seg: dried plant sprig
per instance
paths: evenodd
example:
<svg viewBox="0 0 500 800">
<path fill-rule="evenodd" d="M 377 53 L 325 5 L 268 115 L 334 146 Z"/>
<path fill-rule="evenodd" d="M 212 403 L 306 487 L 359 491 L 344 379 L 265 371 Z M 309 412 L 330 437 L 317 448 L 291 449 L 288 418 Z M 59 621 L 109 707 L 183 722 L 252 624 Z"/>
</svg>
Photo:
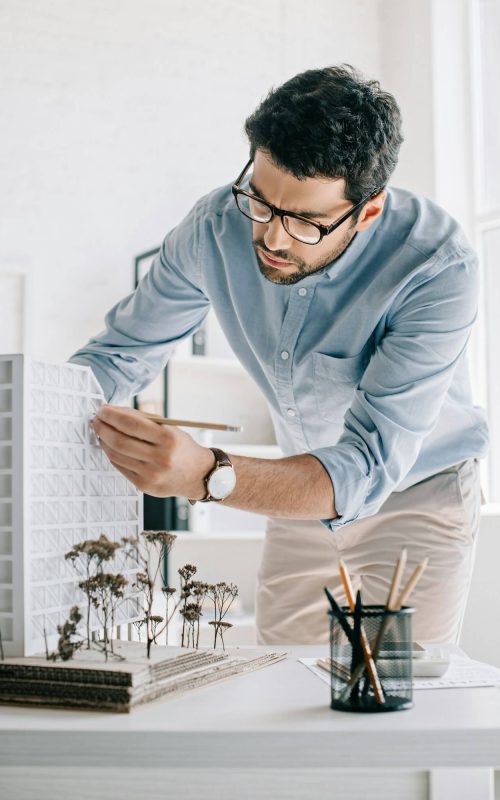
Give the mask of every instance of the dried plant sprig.
<svg viewBox="0 0 500 800">
<path fill-rule="evenodd" d="M 157 643 L 156 639 L 158 627 L 164 621 L 164 617 L 160 615 L 152 615 L 150 619 L 151 628 L 152 632 L 153 640 L 155 644 Z"/>
<path fill-rule="evenodd" d="M 214 631 L 214 650 L 217 645 L 217 638 L 220 637 L 222 645 L 224 648 L 223 634 L 224 628 L 233 626 L 229 623 L 223 623 L 224 618 L 239 592 L 238 588 L 235 584 L 223 582 L 219 582 L 208 586 L 207 595 L 214 604 L 214 619 L 213 623 Z"/>
<path fill-rule="evenodd" d="M 166 531 L 143 531 L 141 535 L 150 543 L 160 545 L 164 553 L 169 553 L 177 537 L 176 534 Z"/>
<path fill-rule="evenodd" d="M 186 581 L 190 580 L 193 575 L 197 573 L 197 567 L 193 565 L 187 564 L 182 567 L 178 569 L 178 572 L 181 578 L 182 578 Z"/>
<path fill-rule="evenodd" d="M 142 627 L 146 624 L 146 620 L 144 619 L 138 619 L 140 620 L 135 620 L 133 623 L 135 628 L 136 628 L 138 635 L 138 639 L 140 643 L 141 641 L 141 631 Z"/>
<path fill-rule="evenodd" d="M 64 661 L 71 660 L 78 649 L 80 649 L 84 643 L 84 639 L 76 640 L 73 637 L 77 636 L 77 629 L 82 617 L 77 605 L 70 608 L 69 617 L 62 625 L 58 625 L 57 628 L 59 635 L 57 651 L 50 653 L 46 652 L 46 656 L 47 660 L 56 661 L 58 657 Z"/>
<path fill-rule="evenodd" d="M 114 653 L 112 638 L 108 635 L 108 630 L 114 628 L 116 612 L 118 601 L 124 597 L 124 590 L 129 581 L 120 574 L 100 572 L 87 580 L 79 583 L 80 588 L 86 593 L 100 620 L 104 631 L 103 650 L 106 661 L 108 657 L 108 645 L 111 653 Z"/>
<path fill-rule="evenodd" d="M 176 593 L 176 589 L 172 587 L 163 586 L 161 590 L 164 596 L 165 600 L 165 618 L 166 622 L 165 629 L 165 644 L 168 645 L 168 633 L 169 611 L 169 602 L 171 597 Z"/>
<path fill-rule="evenodd" d="M 65 554 L 65 559 L 70 561 L 75 570 L 84 576 L 84 584 L 94 576 L 103 572 L 103 564 L 115 558 L 116 551 L 121 547 L 120 543 L 112 541 L 103 533 L 98 539 L 91 539 L 83 541 L 74 545 L 72 549 Z M 87 649 L 90 649 L 91 645 L 90 616 L 92 602 L 87 594 L 86 632 L 87 630 Z M 80 586 L 85 593 L 85 589 Z"/>
<path fill-rule="evenodd" d="M 122 543 L 125 556 L 131 559 L 138 568 L 134 585 L 141 591 L 144 601 L 144 608 L 147 642 L 147 657 L 150 659 L 151 647 L 164 628 L 159 630 L 160 622 L 153 626 L 152 613 L 156 583 L 160 572 L 164 554 L 169 552 L 177 538 L 175 534 L 165 531 L 143 531 L 139 537 L 122 537 Z M 164 627 L 168 626 L 170 617 L 166 616 Z"/>
<path fill-rule="evenodd" d="M 183 611 L 185 611 L 188 600 L 191 596 L 192 583 L 191 579 L 197 572 L 196 566 L 189 564 L 187 564 L 177 570 L 180 577 L 180 599 L 183 604 Z M 181 646 L 185 647 L 186 625 L 187 620 L 183 614 L 183 623 L 181 637 Z"/>
<path fill-rule="evenodd" d="M 221 641 L 222 647 L 225 651 L 224 637 L 223 639 L 224 632 L 233 626 L 232 624 L 224 621 L 219 621 L 211 620 L 208 624 L 214 627 L 215 631 L 215 643 L 218 636 Z"/>
<path fill-rule="evenodd" d="M 209 585 L 207 582 L 199 581 L 192 581 L 191 586 L 191 591 L 198 609 L 198 617 L 196 621 L 196 642 L 194 642 L 194 629 L 193 632 L 193 645 L 197 648 L 199 647 L 200 625 L 200 619 L 203 614 L 202 610 L 205 599 L 209 590 Z"/>
</svg>

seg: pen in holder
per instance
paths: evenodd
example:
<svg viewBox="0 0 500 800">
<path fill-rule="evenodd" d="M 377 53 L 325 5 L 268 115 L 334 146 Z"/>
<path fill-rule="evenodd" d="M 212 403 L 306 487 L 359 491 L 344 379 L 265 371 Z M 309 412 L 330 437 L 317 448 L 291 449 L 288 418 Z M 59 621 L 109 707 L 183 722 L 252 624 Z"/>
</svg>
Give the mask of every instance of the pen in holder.
<svg viewBox="0 0 500 800">
<path fill-rule="evenodd" d="M 358 595 L 355 609 L 337 606 L 328 611 L 330 622 L 331 707 L 340 710 L 359 712 L 374 712 L 404 710 L 412 707 L 412 616 L 415 609 L 406 607 L 391 611 L 383 606 L 362 606 Z"/>
</svg>

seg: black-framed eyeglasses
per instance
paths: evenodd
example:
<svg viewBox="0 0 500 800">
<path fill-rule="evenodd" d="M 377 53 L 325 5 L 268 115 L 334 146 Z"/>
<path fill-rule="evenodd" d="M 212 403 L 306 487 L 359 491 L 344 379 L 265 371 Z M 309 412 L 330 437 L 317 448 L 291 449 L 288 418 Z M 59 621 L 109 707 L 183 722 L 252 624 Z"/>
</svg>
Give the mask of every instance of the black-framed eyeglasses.
<svg viewBox="0 0 500 800">
<path fill-rule="evenodd" d="M 240 188 L 240 185 L 254 160 L 250 159 L 232 186 L 232 190 L 237 206 L 241 213 L 253 221 L 263 224 L 269 223 L 274 216 L 279 217 L 284 229 L 291 237 L 302 243 L 312 245 L 318 244 L 326 236 L 330 234 L 341 225 L 366 202 L 378 194 L 384 187 L 378 188 L 363 198 L 331 225 L 327 226 L 312 221 L 308 218 L 296 213 L 279 209 L 261 198 Z"/>
</svg>

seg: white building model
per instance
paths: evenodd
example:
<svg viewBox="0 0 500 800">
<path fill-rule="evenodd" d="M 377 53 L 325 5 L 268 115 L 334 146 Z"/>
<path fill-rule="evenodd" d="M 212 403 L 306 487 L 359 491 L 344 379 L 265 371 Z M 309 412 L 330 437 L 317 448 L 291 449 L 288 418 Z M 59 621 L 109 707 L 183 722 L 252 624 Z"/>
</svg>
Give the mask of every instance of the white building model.
<svg viewBox="0 0 500 800">
<path fill-rule="evenodd" d="M 70 364 L 56 365 L 40 362 L 21 355 L 0 355 L 0 629 L 5 656 L 31 655 L 45 650 L 44 628 L 51 648 L 57 643 L 57 626 L 66 621 L 70 607 L 77 603 L 84 614 L 85 597 L 77 585 L 80 578 L 64 556 L 76 543 L 104 535 L 117 542 L 122 536 L 137 536 L 141 528 L 142 503 L 139 491 L 114 469 L 93 439 L 88 422 L 104 399 L 90 368 Z M 110 566 L 110 571 L 123 573 L 129 580 L 129 592 L 117 613 L 116 624 L 124 624 L 142 616 L 138 598 L 131 587 L 132 567 L 117 556 Z M 101 627 L 97 618 L 92 615 L 92 629 Z"/>
</svg>

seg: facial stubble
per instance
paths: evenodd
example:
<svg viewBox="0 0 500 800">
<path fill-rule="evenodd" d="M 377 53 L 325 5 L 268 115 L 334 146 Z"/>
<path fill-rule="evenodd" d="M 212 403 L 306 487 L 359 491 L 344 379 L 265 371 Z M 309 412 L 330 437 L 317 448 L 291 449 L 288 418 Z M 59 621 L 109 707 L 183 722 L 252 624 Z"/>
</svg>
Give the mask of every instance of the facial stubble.
<svg viewBox="0 0 500 800">
<path fill-rule="evenodd" d="M 262 239 L 252 240 L 261 274 L 272 283 L 283 285 L 294 285 L 309 275 L 324 271 L 334 263 L 345 251 L 352 241 L 356 233 L 354 224 L 349 227 L 344 236 L 332 251 L 317 261 L 307 264 L 304 260 L 297 257 L 291 257 L 287 251 L 269 251 Z M 297 271 L 290 274 L 284 275 L 280 269 L 271 267 L 262 261 L 258 251 L 259 247 L 272 258 L 280 259 L 293 263 Z"/>
</svg>

